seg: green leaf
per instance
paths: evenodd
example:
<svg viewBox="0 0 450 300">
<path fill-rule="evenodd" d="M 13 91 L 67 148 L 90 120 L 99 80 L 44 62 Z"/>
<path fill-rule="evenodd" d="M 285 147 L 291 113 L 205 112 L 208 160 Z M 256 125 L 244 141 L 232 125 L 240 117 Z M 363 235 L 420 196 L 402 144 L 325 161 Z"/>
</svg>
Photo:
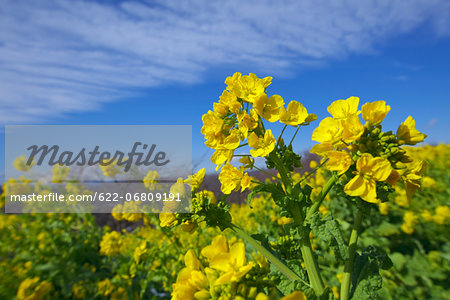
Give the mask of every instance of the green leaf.
<svg viewBox="0 0 450 300">
<path fill-rule="evenodd" d="M 382 286 L 382 278 L 379 272 L 379 269 L 389 269 L 393 264 L 383 249 L 373 246 L 369 246 L 363 250 L 361 255 L 355 253 L 355 260 L 352 275 L 352 292 L 351 290 L 352 299 L 359 299 L 363 300 L 370 299 L 377 299 L 378 293 Z"/>
<path fill-rule="evenodd" d="M 320 212 L 315 212 L 308 221 L 311 227 L 313 234 L 317 237 L 325 241 L 329 242 L 330 246 L 339 259 L 344 260 L 348 258 L 348 247 L 345 242 L 339 227 L 339 223 L 330 215 L 332 214 L 327 214 L 323 219 Z"/>
</svg>

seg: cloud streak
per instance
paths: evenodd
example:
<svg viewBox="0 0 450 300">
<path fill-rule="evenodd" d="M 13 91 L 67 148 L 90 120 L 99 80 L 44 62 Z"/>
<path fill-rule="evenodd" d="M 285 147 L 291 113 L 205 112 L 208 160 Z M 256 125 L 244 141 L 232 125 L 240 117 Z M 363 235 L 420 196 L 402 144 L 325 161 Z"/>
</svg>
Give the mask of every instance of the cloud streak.
<svg viewBox="0 0 450 300">
<path fill-rule="evenodd" d="M 436 35 L 450 35 L 450 5 L 444 0 L 378 1 L 210 1 L 153 1 L 145 2 L 127 1 L 109 5 L 103 2 L 67 1 L 17 1 L 7 0 L 0 3 L 0 119 L 2 124 L 33 122 L 56 115 L 97 109 L 107 102 L 123 99 L 132 95 L 140 88 L 180 83 L 191 84 L 201 82 L 206 71 L 225 66 L 249 66 L 261 72 L 288 72 L 337 59 L 345 59 L 348 55 L 374 52 L 379 44 L 391 38 L 411 31 L 427 23 Z"/>
</svg>

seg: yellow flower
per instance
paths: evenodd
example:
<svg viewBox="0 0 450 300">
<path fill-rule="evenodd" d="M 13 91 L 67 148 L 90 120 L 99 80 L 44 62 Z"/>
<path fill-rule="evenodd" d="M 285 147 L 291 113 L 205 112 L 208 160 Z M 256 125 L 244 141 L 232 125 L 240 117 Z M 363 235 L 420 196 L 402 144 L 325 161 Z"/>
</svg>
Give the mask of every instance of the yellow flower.
<svg viewBox="0 0 450 300">
<path fill-rule="evenodd" d="M 245 255 L 245 245 L 241 242 L 237 242 L 229 248 L 229 252 L 225 252 L 219 253 L 213 257 L 210 261 L 210 268 L 223 272 L 221 276 L 215 280 L 214 284 L 225 284 L 238 281 L 250 271 L 253 267 L 253 263 L 251 262 L 247 265 L 247 259 Z"/>
<path fill-rule="evenodd" d="M 450 208 L 447 206 L 439 205 L 441 206 L 436 207 L 435 211 L 435 215 L 433 217 L 433 221 L 438 224 L 443 225 L 450 216 Z"/>
<path fill-rule="evenodd" d="M 219 180 L 221 183 L 221 191 L 225 194 L 229 194 L 233 191 L 237 191 L 242 186 L 241 192 L 250 185 L 250 178 L 247 173 L 242 173 L 240 170 L 228 163 L 223 167 L 219 176 Z"/>
<path fill-rule="evenodd" d="M 428 136 L 418 131 L 415 127 L 415 121 L 411 116 L 407 116 L 409 117 L 402 123 L 399 126 L 396 134 L 400 144 L 414 145 L 423 141 Z"/>
<path fill-rule="evenodd" d="M 387 215 L 389 212 L 389 206 L 387 202 L 380 202 L 379 205 L 379 210 L 382 215 Z"/>
<path fill-rule="evenodd" d="M 362 111 L 362 116 L 364 120 L 371 124 L 379 124 L 383 121 L 387 114 L 390 110 L 391 109 L 389 105 L 388 104 L 387 106 L 385 101 L 375 101 L 373 102 L 364 104 L 361 109 Z"/>
<path fill-rule="evenodd" d="M 211 157 L 211 161 L 215 164 L 217 165 L 216 170 L 218 170 L 222 164 L 231 161 L 231 160 L 233 156 L 233 150 L 216 150 L 212 156 Z"/>
<path fill-rule="evenodd" d="M 243 111 L 237 115 L 239 133 L 241 134 L 241 139 L 246 139 L 248 135 L 249 130 L 255 129 L 258 125 L 258 122 L 259 118 L 256 111 L 253 109 L 250 110 L 250 115 L 245 111 Z"/>
<path fill-rule="evenodd" d="M 280 117 L 280 109 L 284 104 L 283 98 L 278 95 L 274 95 L 268 98 L 266 94 L 262 94 L 260 97 L 255 100 L 253 104 L 253 108 L 257 113 L 257 114 L 265 119 L 270 122 L 276 122 Z"/>
<path fill-rule="evenodd" d="M 309 116 L 305 107 L 299 102 L 295 101 L 291 101 L 288 105 L 286 110 L 284 107 L 281 107 L 280 114 L 280 122 L 288 125 L 295 126 L 296 126 L 305 122 Z"/>
<path fill-rule="evenodd" d="M 231 91 L 236 97 L 253 104 L 255 100 L 259 98 L 264 93 L 267 86 L 271 84 L 272 77 L 267 77 L 260 80 L 255 74 L 251 73 L 249 75 L 237 76 L 233 79 L 224 81 L 228 84 L 227 89 Z"/>
<path fill-rule="evenodd" d="M 152 191 L 158 189 L 158 181 L 160 178 L 160 176 L 157 171 L 153 170 L 150 170 L 143 179 L 144 186 L 150 190 Z"/>
<path fill-rule="evenodd" d="M 64 181 L 64 179 L 68 176 L 70 169 L 69 167 L 58 165 L 60 164 L 56 164 L 53 168 L 52 173 L 53 173 L 52 182 L 57 183 Z"/>
<path fill-rule="evenodd" d="M 42 299 L 50 292 L 52 288 L 52 284 L 46 281 L 42 281 L 42 282 L 38 284 L 40 279 L 38 276 L 33 278 L 28 278 L 22 281 L 18 288 L 17 295 L 17 299 L 22 300 L 27 300 Z"/>
<path fill-rule="evenodd" d="M 422 176 L 426 170 L 428 165 L 426 161 L 413 161 L 413 162 L 406 164 L 408 168 L 402 176 L 403 181 L 405 188 L 408 201 L 409 203 L 416 190 L 420 189 Z"/>
<path fill-rule="evenodd" d="M 231 112 L 235 114 L 237 114 L 240 112 L 242 105 L 237 101 L 237 97 L 233 94 L 230 92 L 226 90 L 225 89 L 219 99 L 219 103 L 223 105 Z"/>
<path fill-rule="evenodd" d="M 344 100 L 337 100 L 333 102 L 330 106 L 328 106 L 327 110 L 334 118 L 339 119 L 344 119 L 351 115 L 359 113 L 358 112 L 359 98 L 357 97 L 349 97 L 348 99 Z"/>
<path fill-rule="evenodd" d="M 161 213 L 159 214 L 160 226 L 163 227 L 171 227 L 176 225 L 177 223 L 178 222 L 174 213 Z"/>
<path fill-rule="evenodd" d="M 189 175 L 187 179 L 184 180 L 184 182 L 192 185 L 192 190 L 197 190 L 200 186 L 204 179 L 205 175 L 205 168 L 201 168 L 197 173 L 193 175 Z"/>
<path fill-rule="evenodd" d="M 319 125 L 313 132 L 312 136 L 312 140 L 316 141 L 323 144 L 333 144 L 340 141 L 342 139 L 343 129 L 341 125 L 341 121 L 330 117 L 327 117 L 321 121 Z"/>
<path fill-rule="evenodd" d="M 201 254 L 205 257 L 211 260 L 217 255 L 221 253 L 225 253 L 228 252 L 228 246 L 227 242 L 226 237 L 222 235 L 217 235 L 219 236 L 214 237 L 212 242 L 210 243 L 212 244 L 205 247 L 201 250 Z"/>
<path fill-rule="evenodd" d="M 103 236 L 101 241 L 100 244 L 100 253 L 109 256 L 119 253 L 122 245 L 122 241 L 120 233 L 113 231 L 114 232 L 107 233 Z"/>
<path fill-rule="evenodd" d="M 186 191 L 183 179 L 180 176 L 177 180 L 177 182 L 173 184 L 170 188 L 169 193 L 171 193 L 180 197 L 182 197 L 186 192 Z"/>
<path fill-rule="evenodd" d="M 254 165 L 255 161 L 252 157 L 248 156 L 243 156 L 243 157 L 239 159 L 239 162 L 243 165 L 240 168 L 244 169 L 242 170 L 248 169 L 252 169 Z"/>
<path fill-rule="evenodd" d="M 124 166 L 118 166 L 117 163 L 117 161 L 112 161 L 112 162 L 103 160 L 105 161 L 102 161 L 109 164 L 105 165 L 100 164 L 99 166 L 102 171 L 103 175 L 107 177 L 113 177 L 120 173 L 121 172 L 120 168 Z"/>
<path fill-rule="evenodd" d="M 327 153 L 329 160 L 327 163 L 327 168 L 332 171 L 339 171 L 338 175 L 345 173 L 348 169 L 353 163 L 353 161 L 349 153 L 344 151 L 331 151 Z"/>
<path fill-rule="evenodd" d="M 357 172 L 356 176 L 346 184 L 344 191 L 351 196 L 359 196 L 365 201 L 373 203 L 377 203 L 376 184 L 377 181 L 383 181 L 388 178 L 392 170 L 390 163 L 387 159 L 379 157 L 373 158 L 371 154 L 365 152 L 358 160 L 356 164 Z"/>
<path fill-rule="evenodd" d="M 179 273 L 175 284 L 173 285 L 172 300 L 199 299 L 206 299 L 210 298 L 209 291 L 209 283 L 207 278 L 205 274 L 201 270 L 201 264 L 197 257 L 192 249 L 189 249 L 184 258 L 186 267 L 182 269 Z"/>
<path fill-rule="evenodd" d="M 406 233 L 408 234 L 412 234 L 414 232 L 414 228 L 413 227 L 417 222 L 417 217 L 414 212 L 410 211 L 406 211 L 403 217 L 403 219 L 404 223 L 401 225 L 401 229 Z"/>
<path fill-rule="evenodd" d="M 341 123 L 343 130 L 342 138 L 346 143 L 350 143 L 357 140 L 364 132 L 364 127 L 361 122 L 358 115 L 357 114 L 353 114 L 342 120 Z"/>
<path fill-rule="evenodd" d="M 303 292 L 299 291 L 295 291 L 290 294 L 281 298 L 281 300 L 307 300 L 307 298 L 305 294 Z"/>
<path fill-rule="evenodd" d="M 275 147 L 276 140 L 275 139 L 270 129 L 265 132 L 264 137 L 265 138 L 260 138 L 255 134 L 257 133 L 252 132 L 248 138 L 248 145 L 253 148 L 255 148 L 250 150 L 250 154 L 254 157 L 264 157 L 271 153 Z"/>
<path fill-rule="evenodd" d="M 17 170 L 25 172 L 29 171 L 31 168 L 35 163 L 33 160 L 30 165 L 27 165 L 27 159 L 25 155 L 21 155 L 23 156 L 18 157 L 14 160 L 13 165 Z"/>
</svg>

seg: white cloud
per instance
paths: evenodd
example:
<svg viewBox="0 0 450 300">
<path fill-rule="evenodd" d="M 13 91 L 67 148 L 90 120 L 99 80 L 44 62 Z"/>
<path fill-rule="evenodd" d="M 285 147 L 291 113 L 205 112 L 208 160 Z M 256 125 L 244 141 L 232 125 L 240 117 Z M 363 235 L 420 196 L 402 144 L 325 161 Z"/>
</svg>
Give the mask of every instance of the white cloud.
<svg viewBox="0 0 450 300">
<path fill-rule="evenodd" d="M 201 81 L 205 71 L 224 66 L 249 66 L 260 72 L 286 72 L 335 59 L 342 59 L 353 53 L 371 53 L 379 43 L 429 23 L 437 36 L 450 34 L 450 4 L 444 0 L 333 1 L 150 1 L 145 3 L 130 1 L 113 4 L 79 1 L 27 1 L 5 0 L 0 3 L 0 123 L 25 122 L 36 122 L 41 119 L 77 111 L 85 111 L 99 108 L 104 102 L 122 99 L 134 93 L 136 88 L 175 83 L 193 84 Z"/>
</svg>

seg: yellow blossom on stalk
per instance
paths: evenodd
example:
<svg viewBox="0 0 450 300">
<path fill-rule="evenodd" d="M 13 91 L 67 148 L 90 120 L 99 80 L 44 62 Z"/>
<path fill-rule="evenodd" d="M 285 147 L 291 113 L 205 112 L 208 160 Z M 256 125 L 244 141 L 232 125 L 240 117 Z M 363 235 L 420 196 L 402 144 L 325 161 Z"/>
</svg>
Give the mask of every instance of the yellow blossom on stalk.
<svg viewBox="0 0 450 300">
<path fill-rule="evenodd" d="M 270 122 L 276 122 L 280 117 L 280 107 L 284 106 L 284 101 L 282 97 L 278 95 L 274 95 L 268 98 L 266 94 L 262 94 L 260 97 L 255 100 L 253 104 L 253 108 L 258 115 Z"/>
<path fill-rule="evenodd" d="M 322 144 L 327 144 L 331 145 L 337 143 L 342 139 L 343 129 L 341 125 L 341 121 L 330 117 L 327 117 L 321 121 L 319 125 L 313 132 L 312 136 L 312 140 L 316 141 Z"/>
<path fill-rule="evenodd" d="M 30 165 L 27 165 L 27 159 L 25 155 L 23 155 L 18 157 L 14 160 L 13 165 L 17 170 L 25 172 L 29 171 L 31 168 L 35 163 L 33 160 Z"/>
<path fill-rule="evenodd" d="M 205 274 L 202 270 L 201 264 L 197 257 L 191 248 L 185 255 L 184 259 L 186 267 L 182 269 L 179 273 L 175 284 L 173 284 L 172 300 L 199 299 L 208 299 L 211 297 L 209 293 L 209 283 L 207 278 Z"/>
<path fill-rule="evenodd" d="M 412 234 L 414 231 L 414 226 L 417 222 L 418 217 L 416 216 L 414 212 L 410 211 L 406 211 L 403 217 L 403 219 L 404 223 L 401 225 L 401 229 L 406 233 L 408 234 Z"/>
<path fill-rule="evenodd" d="M 121 234 L 115 231 L 107 233 L 102 237 L 102 239 L 100 243 L 100 253 L 109 256 L 113 255 L 120 252 L 120 247 L 121 249 L 122 243 Z"/>
<path fill-rule="evenodd" d="M 450 210 L 449 206 L 439 205 L 441 206 L 436 207 L 435 211 L 435 215 L 433 217 L 433 221 L 438 224 L 443 225 L 450 216 Z"/>
<path fill-rule="evenodd" d="M 177 180 L 177 182 L 173 184 L 170 188 L 169 193 L 171 193 L 180 197 L 182 197 L 186 192 L 185 186 L 184 183 L 183 178 L 179 177 Z"/>
<path fill-rule="evenodd" d="M 331 151 L 327 153 L 329 160 L 327 163 L 327 168 L 332 171 L 338 171 L 338 175 L 345 173 L 348 169 L 353 163 L 353 161 L 349 153 L 344 151 Z"/>
<path fill-rule="evenodd" d="M 39 283 L 40 277 L 35 277 L 33 278 L 27 278 L 21 282 L 17 291 L 17 299 L 21 300 L 25 300 L 42 299 L 52 290 L 52 283 L 45 281 Z"/>
<path fill-rule="evenodd" d="M 359 97 L 349 97 L 348 99 L 344 100 L 343 99 L 334 101 L 330 106 L 328 106 L 327 110 L 334 118 L 339 119 L 344 119 L 351 115 L 356 114 L 358 114 Z"/>
<path fill-rule="evenodd" d="M 150 170 L 143 179 L 144 186 L 148 189 L 152 191 L 158 189 L 159 184 L 158 183 L 159 178 L 160 180 L 160 176 L 157 171 L 153 170 Z"/>
<path fill-rule="evenodd" d="M 259 118 L 256 111 L 252 108 L 249 115 L 245 110 L 238 114 L 237 115 L 238 125 L 238 129 L 242 140 L 246 139 L 249 131 L 254 129 L 258 126 L 258 122 Z"/>
<path fill-rule="evenodd" d="M 428 136 L 418 131 L 415 127 L 415 121 L 411 116 L 407 116 L 409 117 L 402 123 L 399 126 L 396 134 L 400 144 L 414 145 L 423 141 Z"/>
<path fill-rule="evenodd" d="M 223 242 L 223 237 L 215 243 L 220 247 L 213 250 L 209 247 L 207 251 L 202 251 L 202 254 L 209 258 L 209 267 L 223 273 L 215 280 L 214 284 L 225 284 L 238 281 L 250 271 L 253 266 L 253 262 L 247 263 L 247 259 L 245 253 L 245 244 L 241 242 L 234 243 L 229 249 L 225 239 L 225 245 Z"/>
<path fill-rule="evenodd" d="M 389 211 L 389 206 L 387 202 L 380 202 L 379 205 L 379 210 L 382 215 L 387 215 Z"/>
<path fill-rule="evenodd" d="M 148 250 L 147 249 L 147 243 L 148 242 L 144 241 L 137 247 L 136 246 L 133 256 L 136 263 L 137 264 L 139 264 L 141 256 L 145 254 Z"/>
<path fill-rule="evenodd" d="M 201 252 L 202 255 L 210 260 L 214 258 L 217 254 L 228 252 L 228 244 L 225 236 L 221 235 L 217 235 L 219 236 L 214 237 L 210 245 L 207 246 L 202 249 Z"/>
<path fill-rule="evenodd" d="M 52 180 L 52 182 L 57 183 L 64 181 L 64 179 L 68 176 L 70 169 L 69 167 L 58 165 L 60 164 L 56 164 L 53 168 L 52 171 L 53 175 Z"/>
<path fill-rule="evenodd" d="M 123 166 L 117 166 L 117 161 L 102 161 L 109 164 L 105 165 L 100 164 L 99 166 L 102 171 L 103 175 L 107 177 L 113 177 L 120 173 L 122 171 L 119 169 Z"/>
<path fill-rule="evenodd" d="M 185 183 L 191 184 L 192 188 L 192 190 L 197 190 L 200 186 L 204 179 L 205 175 L 205 168 L 201 168 L 197 173 L 193 175 L 189 175 L 187 179 L 184 180 L 184 184 Z"/>
<path fill-rule="evenodd" d="M 236 97 L 253 104 L 255 100 L 265 93 L 265 89 L 271 84 L 272 77 L 267 77 L 260 80 L 255 74 L 251 73 L 248 75 L 240 76 L 240 74 L 236 76 L 234 74 L 231 79 L 227 78 L 228 79 L 224 82 L 228 85 L 227 89 L 231 91 Z"/>
<path fill-rule="evenodd" d="M 238 114 L 240 111 L 242 107 L 241 103 L 238 101 L 236 96 L 230 92 L 226 90 L 225 89 L 220 97 L 219 103 L 225 106 L 231 112 L 235 114 Z"/>
<path fill-rule="evenodd" d="M 388 104 L 387 106 L 385 101 L 375 101 L 373 102 L 364 104 L 361 109 L 362 113 L 362 116 L 364 120 L 371 124 L 379 124 L 383 121 L 387 114 L 390 110 L 391 109 L 389 105 Z"/>
<path fill-rule="evenodd" d="M 238 160 L 243 165 L 239 168 L 243 170 L 249 169 L 252 169 L 254 165 L 255 161 L 254 158 L 253 158 L 249 156 L 244 156 Z"/>
<path fill-rule="evenodd" d="M 296 126 L 305 122 L 306 122 L 309 115 L 305 107 L 299 102 L 295 101 L 291 101 L 288 105 L 286 110 L 284 107 L 281 107 L 280 114 L 280 122 L 288 125 L 295 126 Z"/>
<path fill-rule="evenodd" d="M 174 213 L 161 213 L 159 214 L 160 226 L 163 227 L 171 227 L 176 225 L 177 223 L 178 222 Z"/>
<path fill-rule="evenodd" d="M 245 174 L 235 167 L 228 163 L 223 167 L 219 176 L 219 180 L 221 183 L 221 191 L 225 194 L 229 194 L 233 191 L 237 191 L 241 187 L 241 191 L 248 187 L 249 187 L 251 179 L 246 172 Z"/>
<path fill-rule="evenodd" d="M 294 291 L 292 293 L 281 298 L 281 300 L 307 300 L 307 298 L 305 294 L 303 292 L 299 291 Z"/>
<path fill-rule="evenodd" d="M 228 162 L 231 161 L 231 160 L 233 156 L 233 150 L 216 150 L 212 156 L 211 157 L 211 161 L 215 164 L 217 165 L 216 170 L 218 170 L 223 164 Z"/>
<path fill-rule="evenodd" d="M 357 175 L 347 183 L 344 189 L 345 193 L 351 196 L 359 196 L 365 201 L 373 203 L 377 203 L 376 184 L 377 181 L 385 181 L 389 176 L 392 170 L 390 163 L 387 159 L 379 157 L 374 158 L 370 153 L 364 153 L 358 160 L 356 164 L 357 171 Z"/>
<path fill-rule="evenodd" d="M 421 185 L 421 181 L 422 177 L 425 172 L 428 165 L 426 161 L 413 161 L 415 162 L 408 163 L 406 172 L 401 176 L 405 187 L 406 192 L 406 196 L 409 203 L 416 190 L 420 189 Z"/>
<path fill-rule="evenodd" d="M 346 143 L 350 143 L 359 139 L 359 138 L 364 132 L 364 127 L 361 122 L 358 115 L 357 114 L 353 114 L 342 120 L 341 126 L 343 127 L 343 131 L 342 138 Z"/>
<path fill-rule="evenodd" d="M 259 138 L 256 133 L 252 132 L 248 138 L 248 144 L 251 148 L 255 148 L 250 150 L 250 154 L 254 157 L 264 157 L 266 156 L 274 150 L 276 141 L 273 135 L 271 130 L 270 129 L 265 132 L 265 133 L 263 138 Z"/>
</svg>

